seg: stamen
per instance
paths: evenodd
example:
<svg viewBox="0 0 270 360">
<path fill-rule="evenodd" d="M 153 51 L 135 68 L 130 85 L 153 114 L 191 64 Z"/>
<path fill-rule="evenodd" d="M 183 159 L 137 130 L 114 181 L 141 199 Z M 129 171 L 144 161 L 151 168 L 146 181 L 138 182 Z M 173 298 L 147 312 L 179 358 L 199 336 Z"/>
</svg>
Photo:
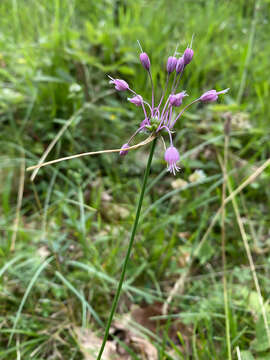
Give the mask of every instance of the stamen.
<svg viewBox="0 0 270 360">
<path fill-rule="evenodd" d="M 192 105 L 200 100 L 200 98 L 197 99 L 193 101 L 185 107 L 184 108 L 179 114 L 173 122 L 171 126 L 170 127 L 170 128 L 174 128 L 173 127 L 176 122 L 185 111 Z"/>
</svg>

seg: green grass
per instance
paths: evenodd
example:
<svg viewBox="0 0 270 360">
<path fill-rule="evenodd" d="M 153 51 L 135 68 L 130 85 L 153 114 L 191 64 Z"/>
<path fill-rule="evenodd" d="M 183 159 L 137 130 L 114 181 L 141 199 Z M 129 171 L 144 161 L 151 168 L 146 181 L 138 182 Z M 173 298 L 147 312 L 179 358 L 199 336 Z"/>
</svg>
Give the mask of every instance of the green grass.
<svg viewBox="0 0 270 360">
<path fill-rule="evenodd" d="M 0 359 L 82 359 L 82 348 L 74 329 L 79 326 L 89 329 L 102 338 L 122 266 L 149 147 L 132 152 L 124 160 L 113 154 L 78 159 L 41 169 L 32 185 L 29 172 L 25 174 L 24 191 L 20 212 L 16 211 L 23 161 L 28 166 L 35 164 L 63 126 L 68 126 L 48 156 L 48 160 L 77 153 L 117 147 L 126 142 L 141 120 L 141 112 L 125 101 L 125 95 L 115 93 L 108 84 L 107 74 L 123 78 L 149 100 L 150 87 L 145 73 L 138 60 L 137 38 L 151 57 L 154 83 L 160 85 L 165 79 L 166 58 L 174 52 L 175 45 L 182 53 L 194 33 L 194 60 L 186 70 L 182 84 L 192 100 L 211 87 L 219 90 L 230 87 L 230 91 L 218 104 L 192 108 L 177 125 L 175 144 L 181 152 L 181 172 L 174 178 L 165 171 L 162 143 L 158 145 L 142 210 L 142 215 L 118 310 L 119 317 L 131 311 L 133 305 L 154 307 L 165 302 L 180 277 L 186 274 L 184 289 L 174 295 L 167 315 L 155 314 L 157 318 L 162 317 L 161 332 L 154 333 L 138 324 L 133 325 L 155 345 L 160 359 L 227 359 L 226 322 L 230 324 L 230 337 L 233 359 L 237 359 L 237 347 L 243 359 L 270 359 L 270 351 L 258 296 L 233 205 L 229 202 L 226 208 L 226 228 L 227 282 L 229 314 L 225 320 L 222 276 L 221 219 L 218 220 L 202 246 L 201 241 L 222 201 L 222 171 L 217 157 L 223 157 L 224 145 L 223 121 L 228 115 L 233 120 L 228 152 L 228 170 L 231 187 L 235 189 L 269 158 L 269 95 L 270 87 L 269 0 L 256 1 L 260 6 L 254 18 L 254 1 L 183 0 L 179 1 L 67 1 L 3 0 L 0 4 L 0 236 Z M 269 317 L 269 238 L 270 172 L 269 167 L 237 196 L 237 207 L 246 232 L 267 315 Z M 190 177 L 197 168 L 203 170 L 205 178 L 191 183 Z M 174 189 L 171 183 L 180 178 L 188 182 L 184 188 Z M 129 348 L 132 359 L 142 358 L 141 354 Z M 13 249 L 15 220 L 20 215 Z"/>
</svg>

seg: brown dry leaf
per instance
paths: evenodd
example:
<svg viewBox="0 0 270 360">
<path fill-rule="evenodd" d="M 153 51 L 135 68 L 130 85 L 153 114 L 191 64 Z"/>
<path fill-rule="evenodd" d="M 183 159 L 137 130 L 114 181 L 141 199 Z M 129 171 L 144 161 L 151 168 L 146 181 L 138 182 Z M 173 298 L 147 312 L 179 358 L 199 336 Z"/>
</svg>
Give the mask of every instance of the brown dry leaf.
<svg viewBox="0 0 270 360">
<path fill-rule="evenodd" d="M 136 322 L 152 332 L 153 333 L 162 336 L 162 326 L 166 324 L 166 319 L 152 319 L 162 315 L 162 308 L 163 304 L 158 302 L 153 304 L 144 306 L 145 307 L 134 306 L 131 310 L 131 316 Z M 189 339 L 192 333 L 191 329 L 186 326 L 176 319 L 170 327 L 169 332 L 169 336 L 171 340 L 183 350 L 179 343 L 179 339 L 177 333 L 180 332 L 184 341 L 186 345 L 186 349 L 189 349 Z"/>
<path fill-rule="evenodd" d="M 162 313 L 161 303 L 156 303 L 142 307 L 136 306 L 132 306 L 131 311 L 131 316 L 135 321 L 155 334 L 157 334 L 158 330 L 156 329 L 160 326 L 160 321 L 155 320 L 151 319 L 152 317 L 161 315 Z"/>
<path fill-rule="evenodd" d="M 133 328 L 130 323 L 130 316 L 126 315 L 120 320 L 115 321 L 112 326 L 109 335 L 117 337 L 123 342 L 144 360 L 158 360 L 158 353 L 155 347 L 147 340 L 141 337 L 133 331 Z M 84 360 L 96 360 L 100 347 L 102 343 L 102 339 L 98 338 L 91 329 L 84 329 L 77 327 L 74 329 L 80 349 L 84 356 Z M 131 357 L 125 349 L 115 340 L 111 341 L 107 341 L 102 358 L 104 360 L 131 360 Z"/>
<path fill-rule="evenodd" d="M 78 344 L 81 351 L 84 356 L 84 360 L 96 360 L 100 348 L 102 343 L 102 339 L 98 338 L 94 333 L 94 332 L 89 329 L 84 329 L 77 327 L 74 330 L 76 335 Z M 119 359 L 128 360 L 119 356 L 116 351 L 116 346 L 114 342 L 107 341 L 102 357 L 103 360 L 121 360 Z"/>
<path fill-rule="evenodd" d="M 147 360 L 158 360 L 158 353 L 156 348 L 145 338 L 139 335 L 139 331 L 134 327 L 134 321 L 132 322 L 131 314 L 126 314 L 114 322 L 110 333 L 115 336 L 121 334 L 121 340 L 125 342 L 134 352 L 140 356 L 140 359 Z M 124 349 L 118 349 L 119 353 L 121 350 L 124 355 Z M 127 352 L 125 356 L 128 356 Z M 127 359 L 129 358 L 124 358 Z"/>
<path fill-rule="evenodd" d="M 110 335 L 112 338 L 116 337 L 124 343 L 137 354 L 140 359 L 145 360 L 158 360 L 158 352 L 154 345 L 147 339 L 139 334 L 142 332 L 136 327 L 136 323 L 142 326 L 153 333 L 153 334 L 162 336 L 162 326 L 166 324 L 166 320 L 153 319 L 153 317 L 162 315 L 162 303 L 156 303 L 144 306 L 145 307 L 134 306 L 131 308 L 131 312 L 114 321 L 110 330 Z M 75 328 L 75 332 L 80 349 L 84 356 L 84 360 L 96 360 L 97 355 L 103 339 L 98 338 L 91 330 L 87 329 Z M 107 341 L 102 359 L 105 360 L 131 360 L 131 358 L 127 351 L 115 340 L 112 341 Z M 186 351 L 189 351 L 189 338 L 191 335 L 191 330 L 189 329 L 178 320 L 176 320 L 169 329 L 169 338 L 181 349 L 177 332 L 180 332 L 185 344 Z"/>
<path fill-rule="evenodd" d="M 137 348 L 137 352 L 139 352 L 144 357 L 141 359 L 150 360 L 157 360 L 158 358 L 158 353 L 156 348 L 148 341 L 147 340 L 137 336 L 131 336 L 130 342 L 131 340 L 131 346 L 135 348 L 135 351 Z"/>
</svg>

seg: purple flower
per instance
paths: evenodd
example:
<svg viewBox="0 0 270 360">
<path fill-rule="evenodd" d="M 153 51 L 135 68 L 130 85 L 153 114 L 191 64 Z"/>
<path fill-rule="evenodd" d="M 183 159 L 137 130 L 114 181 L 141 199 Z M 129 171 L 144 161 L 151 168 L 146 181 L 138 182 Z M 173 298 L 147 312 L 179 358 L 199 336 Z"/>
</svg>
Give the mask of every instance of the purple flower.
<svg viewBox="0 0 270 360">
<path fill-rule="evenodd" d="M 111 79 L 109 83 L 112 84 L 114 84 L 116 90 L 119 91 L 124 91 L 129 89 L 129 86 L 127 82 L 123 80 L 119 79 L 114 79 L 110 77 L 110 79 Z"/>
<path fill-rule="evenodd" d="M 132 97 L 128 98 L 128 101 L 141 108 L 144 116 L 140 119 L 138 128 L 120 150 L 116 150 L 123 156 L 127 154 L 129 150 L 127 150 L 134 139 L 139 133 L 149 133 L 149 141 L 159 135 L 163 136 L 166 131 L 169 137 L 170 145 L 165 152 L 164 157 L 167 163 L 169 171 L 175 175 L 179 168 L 177 164 L 180 158 L 178 150 L 173 145 L 173 136 L 175 124 L 192 105 L 201 102 L 212 102 L 217 100 L 219 95 L 227 93 L 228 89 L 220 91 L 212 90 L 206 92 L 200 97 L 195 99 L 185 106 L 180 111 L 176 108 L 181 107 L 184 97 L 188 96 L 186 92 L 178 90 L 180 81 L 186 66 L 191 62 L 194 54 L 191 44 L 186 48 L 183 55 L 178 59 L 174 56 L 167 57 L 167 62 L 166 66 L 167 78 L 163 89 L 160 91 L 161 96 L 158 100 L 151 72 L 151 67 L 149 58 L 146 52 L 143 51 L 139 42 L 138 42 L 140 49 L 140 60 L 143 67 L 147 70 L 152 90 L 151 102 L 145 98 L 144 99 L 123 80 L 110 78 L 112 83 L 115 85 L 116 90 L 121 91 L 127 90 L 132 93 Z M 175 69 L 176 73 L 172 82 L 169 81 L 169 76 Z M 147 143 L 143 141 L 136 148 Z"/>
<path fill-rule="evenodd" d="M 176 72 L 178 73 L 182 72 L 183 68 L 184 70 L 184 64 L 185 66 L 184 62 L 184 58 L 183 56 L 177 60 L 176 68 Z"/>
<path fill-rule="evenodd" d="M 128 143 L 124 144 L 121 148 L 122 149 L 124 149 L 120 151 L 120 155 L 123 156 L 127 155 L 128 151 L 129 150 L 123 150 L 130 147 Z"/>
<path fill-rule="evenodd" d="M 129 101 L 137 106 L 141 106 L 143 104 L 143 100 L 142 96 L 138 95 L 137 95 L 132 98 L 128 98 L 128 102 Z"/>
<path fill-rule="evenodd" d="M 183 91 L 179 93 L 174 95 L 175 94 L 170 95 L 169 97 L 169 101 L 171 105 L 177 107 L 181 105 L 182 103 L 183 98 L 189 95 L 185 92 L 187 91 Z"/>
<path fill-rule="evenodd" d="M 194 53 L 194 51 L 190 48 L 189 47 L 187 48 L 186 49 L 183 56 L 184 58 L 184 64 L 185 66 L 190 63 L 193 57 Z"/>
<path fill-rule="evenodd" d="M 143 67 L 148 71 L 149 71 L 150 67 L 150 60 L 147 54 L 148 53 L 142 52 L 140 55 L 140 60 Z"/>
<path fill-rule="evenodd" d="M 173 56 L 170 56 L 167 61 L 167 71 L 169 74 L 173 72 L 175 70 L 177 62 L 177 58 Z"/>
<path fill-rule="evenodd" d="M 226 89 L 218 92 L 215 90 L 210 90 L 204 93 L 199 99 L 200 101 L 205 102 L 214 102 L 218 99 L 218 95 L 227 93 L 229 90 L 229 88 Z"/>
<path fill-rule="evenodd" d="M 165 153 L 164 158 L 167 163 L 168 171 L 174 174 L 174 176 L 176 172 L 180 170 L 180 168 L 176 165 L 179 160 L 180 160 L 180 156 L 178 151 L 172 144 L 171 146 L 167 148 Z"/>
</svg>

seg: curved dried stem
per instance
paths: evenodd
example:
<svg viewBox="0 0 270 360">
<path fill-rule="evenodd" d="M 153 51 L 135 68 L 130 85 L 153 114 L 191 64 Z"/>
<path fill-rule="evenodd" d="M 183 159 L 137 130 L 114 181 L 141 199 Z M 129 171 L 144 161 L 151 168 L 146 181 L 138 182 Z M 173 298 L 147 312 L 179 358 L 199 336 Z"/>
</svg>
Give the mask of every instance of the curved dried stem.
<svg viewBox="0 0 270 360">
<path fill-rule="evenodd" d="M 73 155 L 61 158 L 31 166 L 26 169 L 28 171 L 34 170 L 49 165 L 68 160 L 73 160 L 71 159 L 87 156 L 109 153 L 119 152 L 123 149 L 119 148 L 121 149 L 104 150 L 92 152 L 87 152 Z M 133 150 L 143 146 L 151 142 L 155 139 L 156 135 L 151 134 L 148 138 L 141 142 L 128 148 L 125 148 L 125 151 Z"/>
</svg>

